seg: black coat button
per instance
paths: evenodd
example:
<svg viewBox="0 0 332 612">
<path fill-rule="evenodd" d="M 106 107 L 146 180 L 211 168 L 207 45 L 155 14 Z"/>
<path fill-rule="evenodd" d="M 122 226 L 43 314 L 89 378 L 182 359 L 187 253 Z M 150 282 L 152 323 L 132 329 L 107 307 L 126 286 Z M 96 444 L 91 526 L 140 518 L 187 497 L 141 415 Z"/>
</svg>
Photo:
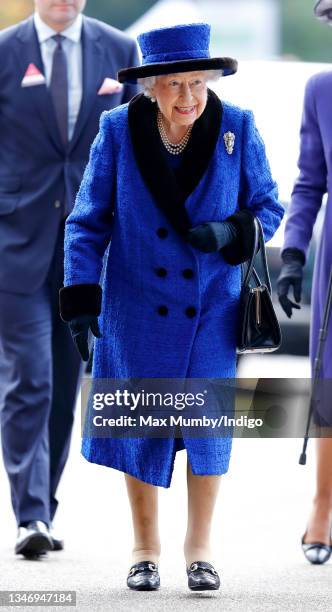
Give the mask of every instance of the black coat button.
<svg viewBox="0 0 332 612">
<path fill-rule="evenodd" d="M 165 278 L 167 275 L 167 270 L 165 268 L 161 267 L 157 268 L 155 270 L 156 275 L 161 278 Z"/>
<path fill-rule="evenodd" d="M 159 238 L 164 239 L 168 236 L 168 231 L 166 228 L 162 227 L 159 227 L 157 231 L 157 236 L 158 234 Z"/>
<path fill-rule="evenodd" d="M 160 306 L 159 306 L 157 311 L 160 316 L 167 316 L 168 314 L 168 310 L 167 306 L 163 305 L 162 305 Z"/>
<path fill-rule="evenodd" d="M 194 271 L 192 269 L 188 268 L 182 271 L 182 274 L 185 279 L 192 279 L 194 276 Z"/>
<path fill-rule="evenodd" d="M 185 313 L 188 318 L 193 318 L 195 317 L 197 313 L 197 309 L 195 307 L 191 306 L 187 308 L 186 307 Z"/>
</svg>

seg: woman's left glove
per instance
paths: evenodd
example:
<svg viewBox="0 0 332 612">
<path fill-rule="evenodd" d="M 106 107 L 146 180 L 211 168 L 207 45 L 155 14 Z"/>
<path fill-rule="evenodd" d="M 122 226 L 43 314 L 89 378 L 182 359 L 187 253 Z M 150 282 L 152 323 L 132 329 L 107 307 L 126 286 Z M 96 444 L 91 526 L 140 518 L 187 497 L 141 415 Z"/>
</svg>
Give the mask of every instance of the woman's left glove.
<svg viewBox="0 0 332 612">
<path fill-rule="evenodd" d="M 98 318 L 101 312 L 102 290 L 99 284 L 78 284 L 61 288 L 59 294 L 59 301 L 60 315 L 63 321 L 68 323 L 72 337 L 81 356 L 84 361 L 89 361 L 88 333 L 90 329 L 95 337 L 100 338 L 102 337 L 99 327 Z"/>
<path fill-rule="evenodd" d="M 88 361 L 89 357 L 88 334 L 90 329 L 94 336 L 98 338 L 102 338 L 102 335 L 99 328 L 98 319 L 96 316 L 86 315 L 81 316 L 73 319 L 69 322 L 69 326 L 72 337 L 79 352 L 81 356 L 83 361 Z"/>
<path fill-rule="evenodd" d="M 208 253 L 219 251 L 220 249 L 229 244 L 237 238 L 237 229 L 233 223 L 225 221 L 226 222 L 208 222 L 197 226 L 188 232 L 187 239 L 190 244 L 203 252 Z"/>
</svg>

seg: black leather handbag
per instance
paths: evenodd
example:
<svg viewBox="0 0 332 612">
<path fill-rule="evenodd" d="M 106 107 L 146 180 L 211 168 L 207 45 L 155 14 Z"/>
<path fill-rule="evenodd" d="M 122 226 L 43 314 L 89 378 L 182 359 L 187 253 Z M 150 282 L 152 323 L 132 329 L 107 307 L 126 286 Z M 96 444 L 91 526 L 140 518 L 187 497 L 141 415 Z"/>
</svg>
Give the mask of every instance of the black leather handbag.
<svg viewBox="0 0 332 612">
<path fill-rule="evenodd" d="M 272 352 L 278 349 L 281 343 L 281 331 L 272 302 L 271 296 L 272 292 L 267 263 L 264 239 L 262 227 L 259 220 L 256 216 L 254 220 L 255 226 L 255 235 L 253 251 L 244 276 L 240 299 L 239 326 L 237 344 L 237 354 L 254 353 L 261 353 Z M 264 283 L 262 283 L 254 266 L 256 254 L 261 259 L 264 276 Z M 259 254 L 257 252 L 259 245 Z"/>
</svg>

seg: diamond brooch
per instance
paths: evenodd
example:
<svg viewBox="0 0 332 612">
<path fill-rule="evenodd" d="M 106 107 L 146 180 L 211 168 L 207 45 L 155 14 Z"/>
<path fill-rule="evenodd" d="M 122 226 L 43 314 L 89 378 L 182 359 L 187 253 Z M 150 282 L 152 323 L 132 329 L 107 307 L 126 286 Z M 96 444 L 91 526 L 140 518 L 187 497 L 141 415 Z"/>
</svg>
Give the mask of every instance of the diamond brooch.
<svg viewBox="0 0 332 612">
<path fill-rule="evenodd" d="M 227 153 L 230 155 L 232 154 L 234 150 L 235 138 L 235 134 L 229 131 L 224 134 L 224 140 L 226 148 Z"/>
</svg>

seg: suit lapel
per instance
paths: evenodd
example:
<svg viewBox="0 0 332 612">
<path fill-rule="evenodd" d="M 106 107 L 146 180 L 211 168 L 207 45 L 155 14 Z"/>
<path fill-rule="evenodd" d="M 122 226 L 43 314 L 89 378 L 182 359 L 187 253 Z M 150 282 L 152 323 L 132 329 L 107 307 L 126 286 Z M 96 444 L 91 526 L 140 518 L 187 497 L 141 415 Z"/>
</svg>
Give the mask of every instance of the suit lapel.
<svg viewBox="0 0 332 612">
<path fill-rule="evenodd" d="M 129 126 L 136 161 L 144 181 L 158 205 L 176 231 L 182 235 L 186 234 L 191 225 L 185 206 L 186 200 L 196 188 L 203 177 L 213 156 L 220 132 L 222 116 L 222 104 L 216 94 L 209 90 L 207 106 L 204 112 L 194 125 L 189 143 L 186 148 L 181 166 L 176 173 L 169 166 L 162 150 L 162 146 L 156 120 L 157 105 L 153 103 L 142 94 L 138 95 L 131 100 L 129 104 L 128 116 Z"/>
<path fill-rule="evenodd" d="M 98 30 L 92 25 L 88 19 L 83 17 L 82 38 L 83 66 L 83 89 L 82 100 L 75 127 L 73 136 L 69 144 L 69 152 L 74 148 L 87 121 L 96 101 L 97 92 L 101 85 L 102 72 L 103 68 L 104 49 L 101 42 Z"/>
<path fill-rule="evenodd" d="M 33 103 L 41 117 L 51 140 L 57 149 L 63 150 L 63 146 L 57 123 L 52 101 L 46 84 L 33 86 L 24 88 L 23 91 L 27 99 Z M 16 48 L 18 61 L 21 68 L 22 80 L 30 63 L 34 64 L 38 68 L 42 74 L 45 74 L 38 38 L 34 25 L 33 17 L 31 17 L 18 29 L 17 38 L 19 43 Z"/>
</svg>

